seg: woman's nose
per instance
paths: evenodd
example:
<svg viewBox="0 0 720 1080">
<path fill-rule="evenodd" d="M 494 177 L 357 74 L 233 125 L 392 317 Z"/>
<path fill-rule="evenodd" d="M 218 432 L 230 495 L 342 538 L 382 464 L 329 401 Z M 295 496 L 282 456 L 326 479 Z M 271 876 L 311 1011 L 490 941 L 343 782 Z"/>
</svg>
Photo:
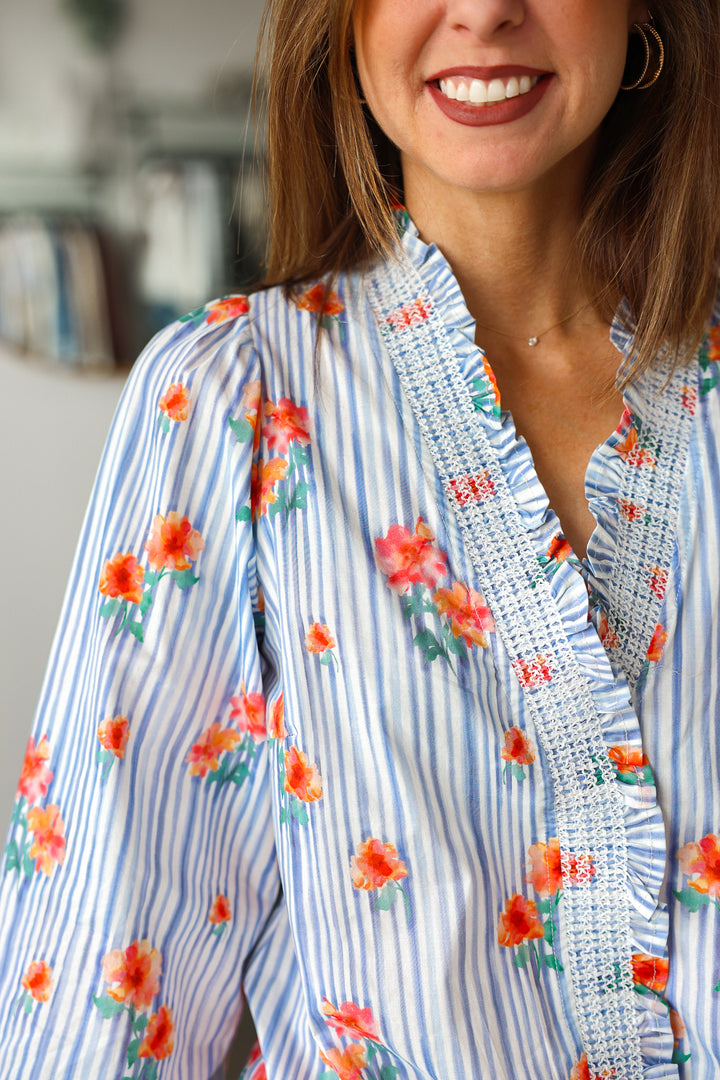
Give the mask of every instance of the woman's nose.
<svg viewBox="0 0 720 1080">
<path fill-rule="evenodd" d="M 525 0 L 447 0 L 447 19 L 452 28 L 468 31 L 478 38 L 488 39 L 503 31 L 520 25 L 525 17 Z"/>
</svg>

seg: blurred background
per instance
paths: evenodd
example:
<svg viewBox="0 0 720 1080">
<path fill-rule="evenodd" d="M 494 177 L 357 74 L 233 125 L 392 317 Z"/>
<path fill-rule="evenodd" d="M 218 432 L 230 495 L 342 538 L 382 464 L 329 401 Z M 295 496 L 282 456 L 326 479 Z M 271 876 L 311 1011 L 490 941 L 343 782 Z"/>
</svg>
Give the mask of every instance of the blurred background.
<svg viewBox="0 0 720 1080">
<path fill-rule="evenodd" d="M 0 607 L 0 820 L 8 822 L 30 726 L 81 521 L 106 432 L 131 362 L 153 332 L 175 317 L 215 297 L 239 290 L 256 279 L 263 249 L 262 192 L 250 106 L 252 68 L 263 0 L 14 0 L 0 5 L 0 385 L 2 389 L 0 535 L 3 541 L 3 583 Z M 242 1031 L 227 1076 L 237 1077 L 250 1033 Z"/>
</svg>

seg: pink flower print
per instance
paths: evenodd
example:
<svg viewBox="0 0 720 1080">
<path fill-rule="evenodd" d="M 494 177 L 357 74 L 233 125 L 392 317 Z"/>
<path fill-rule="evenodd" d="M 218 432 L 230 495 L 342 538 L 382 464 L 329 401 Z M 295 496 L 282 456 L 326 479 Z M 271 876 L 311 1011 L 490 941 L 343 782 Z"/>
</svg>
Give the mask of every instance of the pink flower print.
<svg viewBox="0 0 720 1080">
<path fill-rule="evenodd" d="M 249 305 L 247 296 L 243 295 L 236 295 L 227 297 L 213 303 L 207 308 L 207 324 L 217 323 L 246 314 L 249 310 Z"/>
<path fill-rule="evenodd" d="M 231 698 L 231 704 L 233 708 L 230 714 L 230 718 L 236 720 L 238 728 L 241 732 L 248 732 L 256 743 L 264 742 L 267 736 L 265 700 L 263 695 L 258 693 L 247 694 L 244 681 L 241 685 L 241 696 Z"/>
<path fill-rule="evenodd" d="M 376 1042 L 380 1042 L 377 1026 L 370 1008 L 361 1008 L 353 1002 L 344 1002 L 336 1008 L 327 998 L 323 998 L 322 1011 L 326 1018 L 326 1024 L 335 1030 L 338 1035 L 366 1039 Z"/>
<path fill-rule="evenodd" d="M 242 407 L 247 420 L 252 422 L 256 416 L 260 408 L 261 398 L 261 384 L 260 380 L 255 380 L 245 383 L 242 389 Z"/>
<path fill-rule="evenodd" d="M 333 1048 L 325 1052 L 321 1050 L 320 1055 L 324 1063 L 331 1067 L 335 1072 L 340 1080 L 362 1080 L 362 1070 L 367 1062 L 365 1047 L 359 1044 L 353 1043 L 344 1050 Z"/>
<path fill-rule="evenodd" d="M 453 636 L 457 638 L 462 637 L 468 647 L 475 645 L 487 648 L 488 642 L 486 634 L 495 630 L 494 620 L 481 595 L 463 583 L 454 582 L 451 589 L 441 588 L 434 593 L 433 600 L 439 612 L 449 619 Z"/>
<path fill-rule="evenodd" d="M 130 1005 L 141 1011 L 149 1007 L 155 995 L 159 992 L 162 969 L 162 958 L 160 952 L 151 946 L 149 940 L 135 940 L 125 950 L 117 949 L 105 955 L 102 960 L 103 976 L 108 985 L 108 995 L 117 1001 Z"/>
<path fill-rule="evenodd" d="M 307 446 L 311 440 L 309 432 L 309 416 L 308 411 L 305 407 L 297 406 L 288 398 L 281 398 L 276 405 L 271 401 L 267 401 L 264 409 L 265 415 L 268 421 L 262 429 L 262 435 L 268 439 L 268 448 L 276 450 L 280 454 L 286 454 L 291 443 L 295 442 L 302 446 Z"/>
<path fill-rule="evenodd" d="M 418 298 L 397 308 L 387 316 L 386 322 L 395 332 L 401 332 L 418 326 L 429 317 L 432 307 L 432 301 Z"/>
<path fill-rule="evenodd" d="M 535 689 L 552 679 L 549 657 L 539 654 L 535 658 L 521 658 L 511 663 L 521 685 L 528 689 Z"/>
<path fill-rule="evenodd" d="M 413 534 L 404 526 L 397 524 L 391 526 L 386 537 L 375 539 L 376 559 L 379 568 L 388 578 L 388 587 L 400 595 L 408 592 L 412 584 L 417 583 L 422 584 L 431 590 L 435 589 L 440 578 L 446 575 L 447 556 L 433 544 L 434 535 L 420 517 L 417 522 Z"/>
<path fill-rule="evenodd" d="M 679 861 L 683 873 L 689 877 L 696 874 L 688 883 L 691 888 L 715 901 L 720 900 L 720 835 L 709 833 L 699 841 L 688 843 L 679 849 L 676 856 Z"/>
<path fill-rule="evenodd" d="M 48 786 L 53 778 L 53 774 L 45 764 L 49 760 L 50 752 L 47 735 L 43 735 L 36 748 L 34 737 L 29 738 L 18 787 L 18 795 L 24 797 L 30 805 L 46 796 Z"/>
<path fill-rule="evenodd" d="M 284 693 L 281 692 L 279 698 L 273 703 L 270 713 L 270 720 L 268 728 L 268 737 L 274 739 L 284 740 L 287 734 L 284 722 L 284 716 L 285 712 L 284 705 Z"/>
<path fill-rule="evenodd" d="M 481 502 L 493 496 L 495 492 L 495 486 L 488 470 L 475 475 L 470 474 L 450 480 L 449 485 L 457 502 L 461 507 L 473 502 Z"/>
<path fill-rule="evenodd" d="M 659 623 L 656 628 L 647 651 L 647 659 L 652 662 L 657 662 L 662 658 L 668 635 L 663 625 Z"/>
<path fill-rule="evenodd" d="M 50 804 L 43 808 L 35 807 L 27 812 L 27 823 L 28 831 L 34 838 L 29 854 L 30 858 L 35 860 L 36 871 L 41 871 L 49 877 L 56 864 L 63 864 L 66 845 L 64 834 L 64 824 L 57 805 Z"/>
<path fill-rule="evenodd" d="M 191 776 L 205 777 L 209 771 L 216 772 L 219 765 L 219 755 L 226 752 L 232 752 L 240 741 L 240 734 L 233 728 L 222 728 L 218 721 L 211 724 L 189 751 L 184 761 L 190 765 L 189 772 Z"/>
</svg>

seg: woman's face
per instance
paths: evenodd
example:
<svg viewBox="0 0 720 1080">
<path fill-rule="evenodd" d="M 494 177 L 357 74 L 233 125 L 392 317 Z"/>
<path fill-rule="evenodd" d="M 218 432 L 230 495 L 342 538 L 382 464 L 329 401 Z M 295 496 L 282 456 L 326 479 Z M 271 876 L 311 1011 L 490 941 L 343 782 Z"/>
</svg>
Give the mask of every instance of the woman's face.
<svg viewBox="0 0 720 1080">
<path fill-rule="evenodd" d="M 352 17 L 358 70 L 365 98 L 380 126 L 401 151 L 405 185 L 435 195 L 458 188 L 490 192 L 519 190 L 538 182 L 561 164 L 585 172 L 593 136 L 617 94 L 624 69 L 630 25 L 647 18 L 647 9 L 640 0 L 356 0 Z"/>
</svg>

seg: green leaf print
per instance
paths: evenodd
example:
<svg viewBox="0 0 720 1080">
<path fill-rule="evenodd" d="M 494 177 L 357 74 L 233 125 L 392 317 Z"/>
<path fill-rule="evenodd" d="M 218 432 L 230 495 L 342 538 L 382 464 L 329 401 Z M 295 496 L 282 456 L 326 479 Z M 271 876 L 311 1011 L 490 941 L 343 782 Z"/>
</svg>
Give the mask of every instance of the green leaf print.
<svg viewBox="0 0 720 1080">
<path fill-rule="evenodd" d="M 702 907 L 710 903 L 709 895 L 701 893 L 698 890 L 688 887 L 681 891 L 673 890 L 675 897 L 692 912 L 696 912 Z"/>
<path fill-rule="evenodd" d="M 253 441 L 254 437 L 254 428 L 247 419 L 244 417 L 236 421 L 229 417 L 228 423 L 236 438 L 239 443 L 245 443 Z"/>
<path fill-rule="evenodd" d="M 121 1002 L 117 1001 L 108 995 L 100 996 L 93 995 L 93 1001 L 100 1011 L 103 1018 L 109 1019 L 125 1011 L 125 1005 Z"/>
</svg>

